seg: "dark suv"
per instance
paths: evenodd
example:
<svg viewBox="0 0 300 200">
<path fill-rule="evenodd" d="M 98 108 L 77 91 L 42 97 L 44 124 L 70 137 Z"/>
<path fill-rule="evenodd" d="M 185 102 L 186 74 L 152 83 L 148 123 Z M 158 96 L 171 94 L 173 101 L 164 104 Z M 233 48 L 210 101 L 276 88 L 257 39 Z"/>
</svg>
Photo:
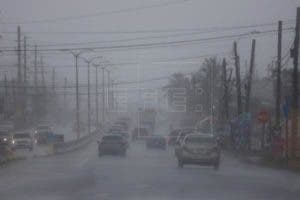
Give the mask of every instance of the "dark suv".
<svg viewBox="0 0 300 200">
<path fill-rule="evenodd" d="M 113 154 L 125 156 L 126 155 L 127 147 L 127 143 L 125 139 L 120 135 L 106 135 L 102 137 L 101 141 L 98 141 L 98 155 L 100 156 L 109 154 Z"/>
</svg>

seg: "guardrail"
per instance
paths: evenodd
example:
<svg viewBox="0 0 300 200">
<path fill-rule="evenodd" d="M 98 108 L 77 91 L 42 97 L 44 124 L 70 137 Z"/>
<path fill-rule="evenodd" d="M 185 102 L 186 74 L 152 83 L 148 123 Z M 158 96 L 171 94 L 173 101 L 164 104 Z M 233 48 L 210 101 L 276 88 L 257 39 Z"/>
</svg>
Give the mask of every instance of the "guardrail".
<svg viewBox="0 0 300 200">
<path fill-rule="evenodd" d="M 97 131 L 93 131 L 91 134 L 83 137 L 78 140 L 71 141 L 62 143 L 53 144 L 52 149 L 53 147 L 53 154 L 60 154 L 76 150 L 83 147 L 91 142 L 93 137 L 97 134 Z"/>
</svg>

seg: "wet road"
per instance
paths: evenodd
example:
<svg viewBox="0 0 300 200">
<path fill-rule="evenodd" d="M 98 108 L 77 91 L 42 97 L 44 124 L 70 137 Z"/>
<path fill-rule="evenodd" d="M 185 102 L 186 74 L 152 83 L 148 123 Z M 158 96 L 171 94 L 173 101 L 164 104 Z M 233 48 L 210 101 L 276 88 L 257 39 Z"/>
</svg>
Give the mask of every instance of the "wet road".
<svg viewBox="0 0 300 200">
<path fill-rule="evenodd" d="M 144 145 L 140 143 L 131 144 L 127 157 L 113 157 L 109 156 L 98 158 L 97 153 L 97 143 L 92 143 L 91 145 L 81 150 L 63 155 L 41 158 L 31 158 L 0 167 L 0 200 L 7 200 L 51 200 L 78 200 L 86 199 L 97 200 L 115 200 L 119 199 L 126 200 L 147 200 L 206 199 L 252 199 L 299 199 L 300 193 L 300 175 L 295 173 L 280 170 L 276 170 L 248 165 L 240 162 L 228 155 L 223 155 L 221 166 L 219 172 L 209 167 L 187 166 L 182 169 L 177 168 L 177 164 L 171 148 L 167 151 L 153 150 L 146 150 Z"/>
</svg>

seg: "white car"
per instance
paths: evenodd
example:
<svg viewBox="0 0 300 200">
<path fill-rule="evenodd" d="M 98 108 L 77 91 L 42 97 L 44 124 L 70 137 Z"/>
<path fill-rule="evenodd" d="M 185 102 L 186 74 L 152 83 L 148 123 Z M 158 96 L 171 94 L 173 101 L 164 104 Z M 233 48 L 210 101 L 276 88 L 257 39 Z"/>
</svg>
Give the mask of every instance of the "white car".
<svg viewBox="0 0 300 200">
<path fill-rule="evenodd" d="M 18 132 L 14 134 L 13 139 L 14 137 L 15 147 L 18 149 L 29 149 L 30 151 L 33 150 L 33 138 L 30 133 L 26 132 Z"/>
<path fill-rule="evenodd" d="M 178 167 L 182 168 L 185 164 L 189 164 L 208 165 L 214 166 L 215 170 L 219 168 L 220 158 L 220 149 L 216 140 L 215 137 L 209 134 L 190 134 L 186 136 L 185 137 L 180 145 L 177 149 L 176 155 L 178 160 Z"/>
</svg>

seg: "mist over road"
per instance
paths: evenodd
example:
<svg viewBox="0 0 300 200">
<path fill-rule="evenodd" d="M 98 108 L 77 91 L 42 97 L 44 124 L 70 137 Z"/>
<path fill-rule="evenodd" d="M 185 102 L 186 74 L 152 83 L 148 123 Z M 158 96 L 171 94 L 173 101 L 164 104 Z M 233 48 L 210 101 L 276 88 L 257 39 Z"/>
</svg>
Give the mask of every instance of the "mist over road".
<svg viewBox="0 0 300 200">
<path fill-rule="evenodd" d="M 0 189 L 1 199 L 18 200 L 29 200 L 68 199 L 72 200 L 91 199 L 105 199 L 109 200 L 121 199 L 125 200 L 140 199 L 228 199 L 298 199 L 300 192 L 300 174 L 248 165 L 241 162 L 226 153 L 223 155 L 220 169 L 216 172 L 213 168 L 188 165 L 179 170 L 172 147 L 166 151 L 154 150 L 147 150 L 142 142 L 132 143 L 126 157 L 118 157 L 106 156 L 99 158 L 97 154 L 97 145 L 95 141 L 87 147 L 72 153 L 42 158 L 31 158 L 0 167 Z"/>
</svg>

